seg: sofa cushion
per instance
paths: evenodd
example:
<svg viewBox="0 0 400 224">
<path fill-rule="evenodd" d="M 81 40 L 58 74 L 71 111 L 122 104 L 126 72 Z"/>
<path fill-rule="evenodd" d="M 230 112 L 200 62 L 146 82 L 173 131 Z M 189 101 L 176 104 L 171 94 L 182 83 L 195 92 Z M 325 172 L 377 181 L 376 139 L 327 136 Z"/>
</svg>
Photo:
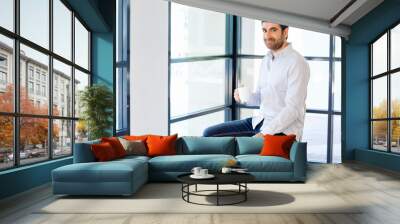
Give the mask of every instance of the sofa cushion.
<svg viewBox="0 0 400 224">
<path fill-rule="evenodd" d="M 230 155 L 219 155 L 213 154 L 211 155 L 185 155 L 163 156 L 155 157 L 149 160 L 149 170 L 153 172 L 156 171 L 171 172 L 169 171 L 180 172 L 191 172 L 192 167 L 202 167 L 208 169 L 212 172 L 218 171 L 226 164 L 229 159 L 236 159 Z"/>
<path fill-rule="evenodd" d="M 287 159 L 290 159 L 289 154 L 290 154 L 290 150 L 293 143 L 296 139 L 296 135 L 282 135 L 284 136 L 272 135 L 268 134 L 264 135 L 264 144 L 262 149 L 260 153 L 260 155 L 265 156 L 278 156 L 283 157 Z"/>
<path fill-rule="evenodd" d="M 106 142 L 104 142 L 97 144 L 93 144 L 91 145 L 91 149 L 96 159 L 96 160 L 101 162 L 113 160 L 118 158 L 115 151 L 110 143 Z"/>
<path fill-rule="evenodd" d="M 117 160 L 104 162 L 79 163 L 67 165 L 56 169 L 52 171 L 53 181 L 62 182 L 128 182 L 132 181 L 132 177 L 134 172 L 143 172 L 145 166 L 147 166 L 146 162 L 138 159 L 131 159 L 130 161 L 124 160 Z M 143 173 L 143 175 L 147 176 L 147 173 Z"/>
<path fill-rule="evenodd" d="M 238 161 L 241 168 L 247 168 L 249 172 L 292 172 L 293 170 L 293 163 L 289 160 L 282 157 L 272 156 L 249 155 L 239 155 L 235 157 Z"/>
<path fill-rule="evenodd" d="M 103 142 L 107 142 L 111 145 L 114 150 L 115 154 L 118 157 L 116 158 L 121 158 L 126 156 L 126 152 L 118 137 L 105 137 L 101 138 L 102 144 Z"/>
<path fill-rule="evenodd" d="M 264 139 L 260 137 L 237 137 L 236 139 L 237 143 L 236 150 L 236 155 L 253 154 L 259 154 L 262 148 L 264 143 Z"/>
<path fill-rule="evenodd" d="M 177 154 L 193 155 L 210 154 L 219 154 L 234 155 L 235 151 L 235 142 L 233 137 L 202 137 L 186 136 L 179 139 L 177 143 Z"/>
<path fill-rule="evenodd" d="M 154 157 L 155 156 L 171 155 L 175 155 L 176 153 L 176 146 L 177 134 L 173 134 L 175 135 L 168 136 L 164 136 L 152 135 L 148 136 L 147 140 L 146 141 L 148 149 L 148 156 Z"/>
</svg>

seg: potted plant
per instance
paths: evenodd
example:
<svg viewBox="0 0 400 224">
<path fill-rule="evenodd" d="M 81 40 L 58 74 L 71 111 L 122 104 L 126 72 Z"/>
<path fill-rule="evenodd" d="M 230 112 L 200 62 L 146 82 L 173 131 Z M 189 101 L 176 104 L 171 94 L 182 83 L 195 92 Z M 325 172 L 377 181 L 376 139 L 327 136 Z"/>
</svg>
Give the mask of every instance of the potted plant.
<svg viewBox="0 0 400 224">
<path fill-rule="evenodd" d="M 81 119 L 85 120 L 79 124 L 84 124 L 87 128 L 89 141 L 90 140 L 96 139 L 107 136 L 110 136 L 110 128 L 112 128 L 113 120 L 112 122 L 113 114 L 113 94 L 108 87 L 102 84 L 96 84 L 87 87 L 80 93 L 79 104 L 82 110 Z"/>
</svg>

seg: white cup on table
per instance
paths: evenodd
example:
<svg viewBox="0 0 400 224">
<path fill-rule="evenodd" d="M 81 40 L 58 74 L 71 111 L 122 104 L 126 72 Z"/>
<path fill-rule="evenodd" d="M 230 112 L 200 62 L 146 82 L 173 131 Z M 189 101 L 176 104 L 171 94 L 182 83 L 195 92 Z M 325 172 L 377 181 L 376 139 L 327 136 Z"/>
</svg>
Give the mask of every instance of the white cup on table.
<svg viewBox="0 0 400 224">
<path fill-rule="evenodd" d="M 201 173 L 202 167 L 196 167 L 192 168 L 191 172 L 195 175 L 197 176 L 201 175 Z"/>
</svg>

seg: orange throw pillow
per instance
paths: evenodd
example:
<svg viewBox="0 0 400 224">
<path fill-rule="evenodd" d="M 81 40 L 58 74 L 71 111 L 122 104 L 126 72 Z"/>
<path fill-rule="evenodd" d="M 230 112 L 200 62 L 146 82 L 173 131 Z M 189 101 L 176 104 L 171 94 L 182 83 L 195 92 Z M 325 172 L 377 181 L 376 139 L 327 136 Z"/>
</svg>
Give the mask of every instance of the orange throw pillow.
<svg viewBox="0 0 400 224">
<path fill-rule="evenodd" d="M 126 151 L 123 147 L 123 145 L 122 145 L 117 137 L 103 137 L 101 140 L 101 142 L 107 142 L 111 145 L 114 150 L 117 157 L 118 158 L 125 157 L 126 155 Z"/>
<path fill-rule="evenodd" d="M 265 156 L 278 156 L 283 157 L 287 159 L 290 159 L 290 149 L 292 145 L 296 138 L 296 136 L 294 135 L 281 136 L 273 135 L 266 134 L 265 136 L 264 134 L 264 142 L 263 147 L 260 153 L 260 155 Z"/>
<path fill-rule="evenodd" d="M 147 141 L 148 152 L 148 156 L 155 157 L 153 156 L 170 155 L 175 155 L 176 153 L 176 148 L 175 146 L 177 138 L 177 134 L 169 136 L 160 136 L 152 135 L 148 136 Z"/>
<path fill-rule="evenodd" d="M 91 149 L 97 161 L 101 161 L 99 162 L 105 161 L 109 161 L 117 158 L 117 157 L 113 148 L 111 144 L 107 142 L 102 142 L 104 143 L 97 144 L 93 144 L 91 145 Z"/>
<path fill-rule="evenodd" d="M 145 142 L 147 139 L 149 135 L 142 135 L 140 136 L 124 136 L 123 138 L 130 141 L 135 141 L 139 140 Z"/>
</svg>

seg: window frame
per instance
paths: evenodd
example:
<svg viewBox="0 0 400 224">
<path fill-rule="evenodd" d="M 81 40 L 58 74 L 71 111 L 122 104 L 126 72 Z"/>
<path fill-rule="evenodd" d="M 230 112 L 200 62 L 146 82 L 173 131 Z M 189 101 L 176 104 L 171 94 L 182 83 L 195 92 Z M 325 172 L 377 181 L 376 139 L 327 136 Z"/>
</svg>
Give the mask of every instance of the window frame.
<svg viewBox="0 0 400 224">
<path fill-rule="evenodd" d="M 240 70 L 240 59 L 262 59 L 265 55 L 256 55 L 242 54 L 240 53 L 241 37 L 241 17 L 235 16 L 227 15 L 226 38 L 226 49 L 230 54 L 214 56 L 177 58 L 173 59 L 169 53 L 168 83 L 168 112 L 169 116 L 168 123 L 168 134 L 170 134 L 171 124 L 174 123 L 224 110 L 226 110 L 225 121 L 235 120 L 240 118 L 240 109 L 260 109 L 256 106 L 249 106 L 242 104 L 236 103 L 233 97 L 233 90 L 237 87 L 238 77 Z M 171 87 L 171 64 L 176 63 L 198 61 L 205 60 L 222 59 L 220 58 L 226 59 L 227 58 L 231 60 L 230 67 L 226 69 L 226 76 L 227 82 L 226 93 L 226 104 L 216 107 L 194 112 L 178 117 L 171 117 L 170 89 Z M 333 132 L 334 134 L 333 120 L 335 115 L 342 116 L 343 100 L 341 102 L 341 111 L 334 110 L 334 86 L 335 66 L 336 61 L 342 63 L 343 53 L 343 38 L 341 38 L 342 46 L 335 46 L 335 35 L 329 35 L 329 57 L 305 57 L 306 60 L 311 61 L 329 61 L 329 77 L 328 108 L 327 110 L 306 109 L 306 113 L 324 114 L 328 114 L 327 137 L 327 163 L 333 163 Z M 169 2 L 169 52 L 171 51 L 171 2 Z M 336 56 L 336 47 L 341 47 L 342 56 Z M 343 76 L 343 72 L 339 73 Z M 343 146 L 342 148 L 342 155 L 343 153 Z M 341 79 L 343 84 L 343 79 Z"/>
<path fill-rule="evenodd" d="M 42 163 L 53 160 L 57 160 L 73 156 L 75 139 L 75 130 L 76 122 L 80 119 L 74 115 L 75 110 L 74 105 L 71 109 L 73 113 L 69 116 L 59 116 L 53 115 L 53 65 L 53 58 L 71 67 L 71 84 L 75 82 L 75 68 L 88 75 L 89 79 L 88 85 L 92 86 L 92 80 L 91 67 L 92 63 L 91 58 L 91 41 L 92 31 L 75 10 L 71 7 L 67 1 L 63 0 L 59 0 L 67 9 L 71 11 L 71 16 L 70 20 L 72 29 L 71 32 L 71 59 L 64 58 L 53 51 L 53 20 L 53 0 L 49 0 L 49 45 L 48 49 L 27 39 L 20 35 L 20 0 L 15 0 L 13 5 L 14 15 L 14 32 L 0 26 L 0 34 L 8 38 L 12 39 L 14 47 L 13 52 L 13 66 L 11 70 L 14 80 L 14 108 L 13 112 L 0 112 L 0 116 L 12 117 L 13 121 L 13 166 L 10 167 L 0 168 L 0 172 L 26 166 Z M 48 80 L 45 89 L 47 93 L 45 93 L 48 98 L 48 111 L 46 115 L 20 113 L 20 63 L 20 45 L 22 44 L 45 55 L 48 57 Z M 20 151 L 20 118 L 42 118 L 47 119 L 48 125 L 47 145 L 48 157 L 36 162 L 21 164 Z M 53 138 L 53 122 L 57 120 L 66 120 L 71 121 L 72 125 L 71 140 L 71 154 L 60 156 L 54 156 Z M 88 70 L 75 63 L 75 28 L 74 21 L 75 17 L 81 23 L 88 32 Z M 39 80 L 36 79 L 37 69 L 33 70 L 33 80 L 30 76 L 31 67 L 27 63 L 26 81 L 32 80 L 34 84 L 42 83 L 41 74 L 39 71 Z M 71 85 L 71 93 L 75 96 L 75 85 Z M 72 105 L 75 104 L 75 97 L 72 98 Z M 37 96 L 42 96 L 41 91 L 42 86 L 40 84 L 40 94 Z M 33 92 L 36 92 L 35 87 Z"/>
<path fill-rule="evenodd" d="M 399 72 L 400 72 L 400 67 L 391 69 L 391 30 L 399 25 L 400 25 L 400 20 L 394 23 L 386 29 L 370 42 L 368 43 L 369 57 L 369 66 L 368 70 L 369 78 L 369 116 L 369 150 L 399 155 L 400 152 L 396 152 L 392 151 L 392 139 L 391 133 L 392 129 L 391 125 L 392 121 L 396 121 L 400 120 L 400 117 L 392 117 L 391 104 L 392 104 L 391 97 L 391 82 L 392 76 Z M 386 77 L 387 95 L 387 102 L 386 109 L 387 111 L 386 118 L 373 118 L 373 82 L 374 80 L 382 77 Z M 387 35 L 387 58 L 386 71 L 382 73 L 374 75 L 373 72 L 373 44 L 385 35 Z M 373 139 L 373 125 L 372 125 L 374 121 L 386 121 L 387 128 L 386 151 L 381 150 L 374 148 Z"/>
</svg>

